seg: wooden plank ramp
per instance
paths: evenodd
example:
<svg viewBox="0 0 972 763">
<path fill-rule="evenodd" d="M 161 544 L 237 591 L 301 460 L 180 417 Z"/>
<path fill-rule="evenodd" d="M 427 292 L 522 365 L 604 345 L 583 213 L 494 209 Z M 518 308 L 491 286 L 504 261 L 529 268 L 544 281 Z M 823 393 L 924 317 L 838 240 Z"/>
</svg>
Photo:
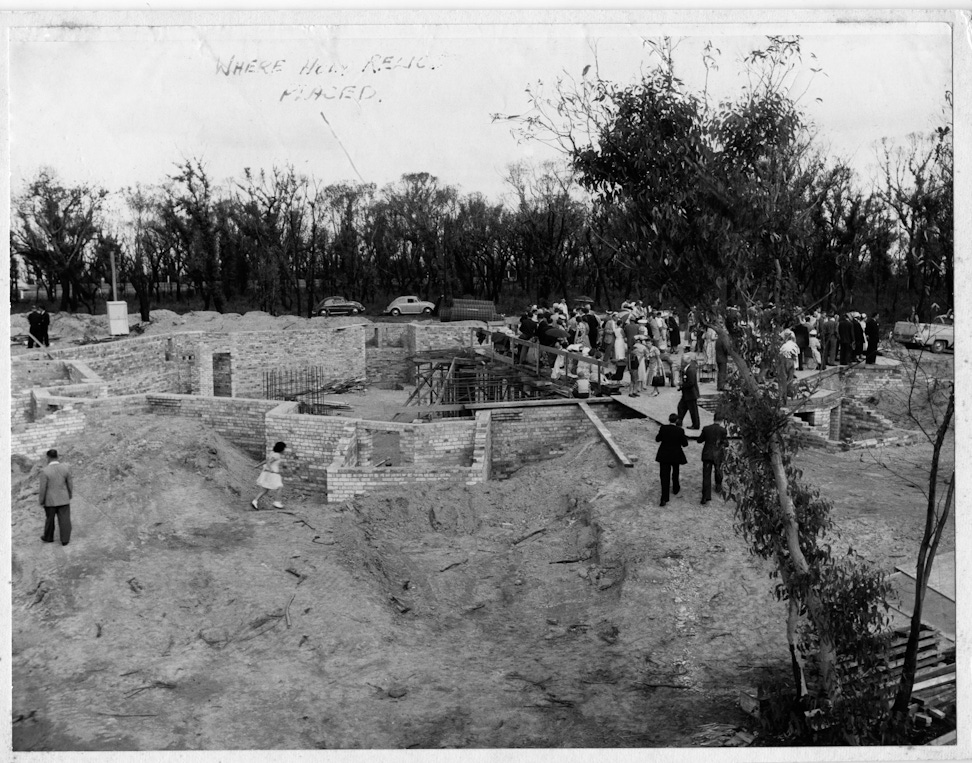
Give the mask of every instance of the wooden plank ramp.
<svg viewBox="0 0 972 763">
<path fill-rule="evenodd" d="M 601 437 L 611 450 L 615 456 L 625 467 L 632 468 L 634 464 L 623 452 L 617 444 L 604 424 L 585 401 L 579 401 L 578 404 L 580 408 L 594 425 Z"/>
</svg>

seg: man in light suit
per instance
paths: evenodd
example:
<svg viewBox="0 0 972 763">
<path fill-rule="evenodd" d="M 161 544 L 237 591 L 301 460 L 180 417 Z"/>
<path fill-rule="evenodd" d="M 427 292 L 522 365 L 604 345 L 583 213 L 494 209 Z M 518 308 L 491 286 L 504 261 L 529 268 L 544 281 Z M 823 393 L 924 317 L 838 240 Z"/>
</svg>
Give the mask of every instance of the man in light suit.
<svg viewBox="0 0 972 763">
<path fill-rule="evenodd" d="M 682 362 L 687 362 L 682 372 L 682 382 L 680 386 L 681 396 L 677 407 L 678 425 L 681 426 L 686 413 L 690 413 L 691 423 L 690 429 L 699 430 L 700 422 L 698 407 L 698 401 L 700 394 L 698 379 L 698 367 L 695 353 L 687 351 Z"/>
<path fill-rule="evenodd" d="M 41 471 L 39 479 L 39 504 L 44 507 L 46 518 L 42 542 L 54 542 L 55 517 L 59 528 L 60 538 L 63 547 L 69 544 L 71 532 L 70 503 L 73 492 L 72 478 L 68 467 L 58 462 L 58 453 L 54 448 L 46 452 L 48 463 Z"/>
</svg>

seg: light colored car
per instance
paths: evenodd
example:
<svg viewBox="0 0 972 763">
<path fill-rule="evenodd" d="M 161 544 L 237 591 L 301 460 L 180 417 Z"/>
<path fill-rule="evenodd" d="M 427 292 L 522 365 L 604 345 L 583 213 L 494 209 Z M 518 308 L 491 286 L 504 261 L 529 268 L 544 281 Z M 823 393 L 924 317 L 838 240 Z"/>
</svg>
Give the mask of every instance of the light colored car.
<svg viewBox="0 0 972 763">
<path fill-rule="evenodd" d="M 363 313 L 365 309 L 361 303 L 349 300 L 339 296 L 333 296 L 324 299 L 316 305 L 311 314 L 314 316 L 347 315 L 355 315 L 359 313 Z"/>
<path fill-rule="evenodd" d="M 395 316 L 401 315 L 418 314 L 430 315 L 433 311 L 435 307 L 434 303 L 427 301 L 421 300 L 416 296 L 412 295 L 397 297 L 384 309 L 383 314 Z"/>
<path fill-rule="evenodd" d="M 931 349 L 935 353 L 939 353 L 949 349 L 954 349 L 954 325 L 953 318 L 948 315 L 941 315 L 936 317 L 932 323 L 920 323 L 916 324 L 909 321 L 900 321 L 896 323 L 892 332 L 892 339 L 906 345 L 914 345 Z"/>
</svg>

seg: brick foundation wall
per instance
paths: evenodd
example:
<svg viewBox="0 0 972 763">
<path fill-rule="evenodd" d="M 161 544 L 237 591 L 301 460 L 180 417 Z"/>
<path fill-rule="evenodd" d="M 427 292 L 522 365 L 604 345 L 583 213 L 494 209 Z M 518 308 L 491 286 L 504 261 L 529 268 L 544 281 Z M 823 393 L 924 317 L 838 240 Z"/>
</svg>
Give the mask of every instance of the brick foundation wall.
<svg viewBox="0 0 972 763">
<path fill-rule="evenodd" d="M 840 433 L 840 439 L 854 441 L 887 435 L 895 429 L 891 421 L 866 407 L 853 399 L 845 398 L 842 403 Z"/>
<path fill-rule="evenodd" d="M 110 342 L 48 350 L 58 360 L 78 360 L 85 364 L 91 372 L 107 382 L 110 394 L 119 395 L 152 392 L 191 393 L 196 350 L 201 332 L 188 332 L 179 334 L 132 337 Z M 22 358 L 37 358 L 35 353 Z"/>
<path fill-rule="evenodd" d="M 339 502 L 364 494 L 385 489 L 399 489 L 403 486 L 439 482 L 469 485 L 480 483 L 490 478 L 491 411 L 478 411 L 474 420 L 451 420 L 419 425 L 405 425 L 400 430 L 403 461 L 413 460 L 398 467 L 375 467 L 371 465 L 370 442 L 371 432 L 389 429 L 378 422 L 358 422 L 354 434 L 347 434 L 339 445 L 333 461 L 327 470 L 328 502 Z"/>
<path fill-rule="evenodd" d="M 366 371 L 369 384 L 381 387 L 394 389 L 400 385 L 405 386 L 409 381 L 411 364 L 406 361 L 406 350 L 402 347 L 366 347 Z"/>
<path fill-rule="evenodd" d="M 481 475 L 481 481 L 488 481 L 492 476 L 491 459 L 492 449 L 492 412 L 488 410 L 481 410 L 476 412 L 476 424 L 474 435 L 473 464 L 472 464 L 473 472 Z"/>
<path fill-rule="evenodd" d="M 410 451 L 413 455 L 413 464 L 417 467 L 440 466 L 457 466 L 468 467 L 472 465 L 477 419 L 445 419 L 445 420 L 412 426 L 411 430 L 413 435 Z M 407 450 L 403 445 L 402 450 Z"/>
<path fill-rule="evenodd" d="M 33 396 L 30 390 L 28 391 L 12 394 L 10 400 L 10 405 L 11 427 L 15 432 L 19 428 L 33 421 Z"/>
<path fill-rule="evenodd" d="M 266 420 L 268 412 L 281 405 L 279 401 L 170 394 L 147 394 L 146 399 L 150 412 L 162 415 L 170 415 L 201 419 L 205 423 L 227 439 L 252 455 L 264 456 L 267 436 Z"/>
<path fill-rule="evenodd" d="M 844 373 L 844 394 L 849 397 L 865 399 L 883 390 L 898 388 L 902 385 L 903 380 L 899 366 L 877 366 L 857 365 Z"/>
<path fill-rule="evenodd" d="M 350 449 L 354 449 L 353 460 L 357 460 L 356 420 L 337 416 L 319 416 L 297 413 L 297 403 L 277 403 L 275 407 L 266 414 L 264 440 L 260 449 L 264 455 L 270 452 L 275 442 L 282 441 L 288 445 L 285 454 L 285 476 L 307 486 L 326 489 L 328 485 L 327 468 L 339 454 L 346 458 Z"/>
<path fill-rule="evenodd" d="M 249 332 L 236 332 L 219 335 L 207 335 L 201 352 L 198 372 L 200 394 L 213 395 L 213 353 L 229 352 L 231 357 L 233 397 L 259 398 L 263 395 L 263 373 L 275 369 L 295 369 L 320 366 L 325 368 L 325 381 L 342 381 L 366 377 L 365 345 L 365 325 L 358 324 L 331 328 L 321 326 L 310 329 Z"/>
<path fill-rule="evenodd" d="M 431 483 L 448 482 L 459 484 L 477 483 L 473 476 L 473 469 L 469 467 L 437 467 L 425 468 L 412 466 L 398 467 L 359 467 L 353 468 L 332 466 L 327 469 L 328 493 L 328 502 L 333 503 L 348 500 L 360 495 L 385 489 L 400 490 L 403 485 L 418 485 Z"/>
<path fill-rule="evenodd" d="M 11 453 L 27 456 L 33 458 L 44 454 L 48 449 L 56 447 L 63 438 L 82 432 L 85 425 L 85 416 L 83 412 L 72 407 L 66 407 L 47 416 L 40 422 L 28 424 L 19 431 L 13 432 L 11 438 Z"/>
<path fill-rule="evenodd" d="M 597 436 L 596 430 L 580 408 L 574 404 L 514 409 L 492 409 L 492 424 L 491 473 L 494 478 L 508 477 L 526 463 L 536 462 L 561 455 L 569 444 L 580 437 Z M 630 417 L 623 406 L 611 403 L 601 404 L 591 404 L 591 408 L 602 421 L 614 421 Z"/>
<path fill-rule="evenodd" d="M 405 342 L 408 355 L 413 355 L 418 352 L 445 349 L 456 349 L 474 346 L 473 330 L 477 328 L 484 328 L 483 322 L 475 321 L 465 321 L 452 323 L 442 323 L 408 324 L 408 331 Z"/>
<path fill-rule="evenodd" d="M 34 387 L 44 387 L 56 384 L 63 384 L 71 380 L 69 369 L 63 360 L 53 361 L 34 359 L 25 360 L 22 356 L 11 358 L 11 392 L 22 392 Z"/>
</svg>

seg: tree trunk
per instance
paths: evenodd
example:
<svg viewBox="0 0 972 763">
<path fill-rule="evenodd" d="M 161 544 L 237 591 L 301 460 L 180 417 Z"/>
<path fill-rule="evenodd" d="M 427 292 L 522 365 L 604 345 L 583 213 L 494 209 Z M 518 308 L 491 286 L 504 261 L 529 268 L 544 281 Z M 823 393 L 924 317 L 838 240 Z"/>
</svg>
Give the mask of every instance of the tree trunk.
<svg viewBox="0 0 972 763">
<path fill-rule="evenodd" d="M 773 472 L 776 490 L 779 501 L 785 540 L 791 563 L 796 575 L 803 576 L 809 572 L 809 566 L 799 544 L 799 528 L 793 503 L 789 493 L 789 486 L 781 451 L 780 434 L 770 437 L 767 461 Z M 828 699 L 832 702 L 840 695 L 836 672 L 836 651 L 823 610 L 823 606 L 817 594 L 810 590 L 804 603 L 815 626 L 819 641 L 818 658 L 823 689 Z M 748 364 L 733 343 L 726 328 L 724 316 L 718 315 L 713 326 L 729 353 L 747 390 L 755 396 L 759 394 L 758 385 Z"/>
<path fill-rule="evenodd" d="M 950 482 L 945 504 L 940 517 L 937 513 L 936 495 L 940 453 L 954 412 L 954 389 L 949 398 L 945 413 L 936 432 L 930 469 L 925 529 L 919 550 L 916 572 L 914 610 L 911 620 L 909 636 L 901 671 L 901 677 L 891 714 L 896 726 L 907 718 L 915 676 L 922 610 L 928 581 L 940 538 L 949 514 L 954 488 L 954 473 Z"/>
</svg>

